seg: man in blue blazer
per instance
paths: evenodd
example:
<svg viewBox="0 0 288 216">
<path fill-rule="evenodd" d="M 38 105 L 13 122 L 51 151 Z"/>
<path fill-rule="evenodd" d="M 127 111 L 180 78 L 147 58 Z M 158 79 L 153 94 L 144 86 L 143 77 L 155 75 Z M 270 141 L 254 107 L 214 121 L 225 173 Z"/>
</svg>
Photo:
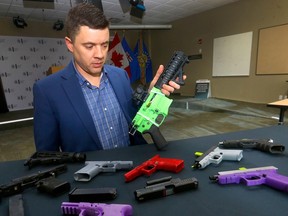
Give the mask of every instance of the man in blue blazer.
<svg viewBox="0 0 288 216">
<path fill-rule="evenodd" d="M 73 56 L 71 61 L 66 68 L 35 83 L 33 90 L 34 98 L 34 135 L 36 151 L 59 151 L 82 152 L 124 147 L 135 144 L 141 144 L 146 142 L 140 133 L 133 136 L 129 136 L 129 126 L 137 111 L 132 102 L 132 87 L 131 89 L 129 78 L 125 70 L 109 65 L 105 65 L 108 52 L 109 42 L 109 23 L 101 10 L 92 4 L 83 3 L 76 6 L 69 11 L 65 25 L 67 29 L 67 35 L 65 38 L 66 46 Z M 180 86 L 174 82 L 170 82 L 169 85 L 164 85 L 162 91 L 164 94 L 168 95 Z M 154 85 L 165 68 L 161 64 L 151 84 L 150 88 Z"/>
</svg>

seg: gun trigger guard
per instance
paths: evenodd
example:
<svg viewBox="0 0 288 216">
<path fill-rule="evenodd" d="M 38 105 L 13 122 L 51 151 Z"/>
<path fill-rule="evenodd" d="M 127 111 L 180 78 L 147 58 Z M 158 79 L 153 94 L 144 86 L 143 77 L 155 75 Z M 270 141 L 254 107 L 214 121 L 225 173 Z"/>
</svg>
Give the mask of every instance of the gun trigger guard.
<svg viewBox="0 0 288 216">
<path fill-rule="evenodd" d="M 149 176 L 156 171 L 156 166 L 152 165 L 148 165 L 146 168 L 145 166 L 143 170 L 142 170 L 144 174 Z"/>
<path fill-rule="evenodd" d="M 223 157 L 221 154 L 217 154 L 213 155 L 210 159 L 212 163 L 218 164 L 222 161 Z"/>
<path fill-rule="evenodd" d="M 239 183 L 241 183 L 247 186 L 252 185 L 251 182 L 252 181 L 250 178 L 250 180 L 244 177 L 242 179 L 241 177 Z"/>
</svg>

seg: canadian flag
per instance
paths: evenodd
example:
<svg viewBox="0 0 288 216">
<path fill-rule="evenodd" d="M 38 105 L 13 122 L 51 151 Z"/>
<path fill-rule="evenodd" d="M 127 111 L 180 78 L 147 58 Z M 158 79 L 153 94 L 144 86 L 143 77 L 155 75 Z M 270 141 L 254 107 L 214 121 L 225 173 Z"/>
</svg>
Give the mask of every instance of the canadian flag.
<svg viewBox="0 0 288 216">
<path fill-rule="evenodd" d="M 117 33 L 117 31 L 109 47 L 108 54 L 106 62 L 108 64 L 113 65 L 117 67 L 123 68 L 127 73 L 130 79 L 131 75 L 130 66 L 125 52 L 123 48 L 119 37 Z"/>
</svg>

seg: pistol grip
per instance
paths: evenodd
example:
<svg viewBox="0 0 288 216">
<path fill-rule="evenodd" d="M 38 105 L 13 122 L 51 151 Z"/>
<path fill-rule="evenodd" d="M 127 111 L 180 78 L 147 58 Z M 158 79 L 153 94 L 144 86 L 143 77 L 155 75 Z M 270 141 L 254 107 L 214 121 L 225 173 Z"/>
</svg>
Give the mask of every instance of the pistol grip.
<svg viewBox="0 0 288 216">
<path fill-rule="evenodd" d="M 74 173 L 74 180 L 79 181 L 89 181 L 93 178 L 99 173 L 103 170 L 100 167 L 93 163 L 86 162 L 86 166 L 79 170 Z"/>
<path fill-rule="evenodd" d="M 180 70 L 176 73 L 176 78 L 172 80 L 181 86 L 184 86 L 185 84 L 185 83 L 183 79 L 183 72 L 184 71 Z M 178 77 L 178 81 L 177 79 Z"/>
<path fill-rule="evenodd" d="M 157 149 L 157 150 L 161 150 L 167 146 L 168 144 L 167 142 L 161 133 L 159 127 L 158 127 L 154 125 L 152 125 L 149 130 L 145 131 L 144 134 L 146 133 L 150 134 L 151 137 Z"/>
</svg>

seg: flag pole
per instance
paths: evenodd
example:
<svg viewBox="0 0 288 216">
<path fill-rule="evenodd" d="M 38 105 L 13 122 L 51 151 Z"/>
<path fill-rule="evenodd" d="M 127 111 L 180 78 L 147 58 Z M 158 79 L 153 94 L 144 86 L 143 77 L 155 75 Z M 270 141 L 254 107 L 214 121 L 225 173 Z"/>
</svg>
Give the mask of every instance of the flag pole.
<svg viewBox="0 0 288 216">
<path fill-rule="evenodd" d="M 143 49 L 143 31 L 141 31 L 139 32 L 138 49 L 138 58 L 137 56 L 139 64 L 141 73 L 140 78 L 140 80 L 141 84 L 145 86 L 146 82 L 146 68 L 147 56 L 144 54 Z"/>
</svg>

